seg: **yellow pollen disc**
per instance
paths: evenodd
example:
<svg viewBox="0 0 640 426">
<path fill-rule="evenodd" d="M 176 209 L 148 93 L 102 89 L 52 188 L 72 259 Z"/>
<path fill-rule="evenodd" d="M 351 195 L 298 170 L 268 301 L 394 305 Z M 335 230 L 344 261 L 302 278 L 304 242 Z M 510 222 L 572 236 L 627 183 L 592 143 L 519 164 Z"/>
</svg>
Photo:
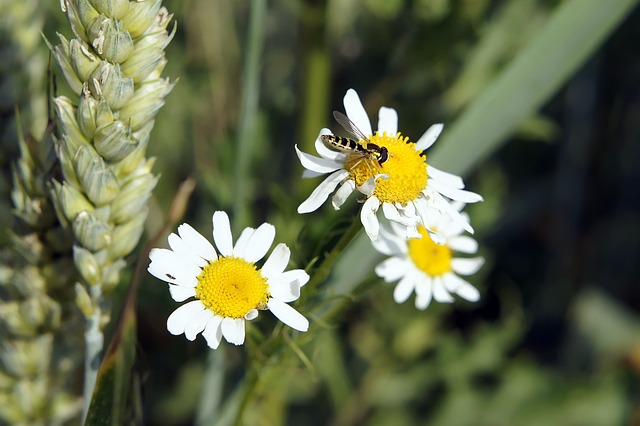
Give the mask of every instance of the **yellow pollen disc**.
<svg viewBox="0 0 640 426">
<path fill-rule="evenodd" d="M 248 262 L 241 258 L 231 257 L 221 257 L 204 267 L 201 273 L 197 278 L 196 297 L 201 300 L 203 304 L 217 315 L 229 318 L 242 318 L 252 309 L 265 309 L 269 297 L 267 281 L 253 263 Z"/>
<path fill-rule="evenodd" d="M 423 157 L 416 151 L 414 142 L 408 142 L 408 137 L 402 137 L 401 132 L 393 136 L 389 136 L 385 133 L 377 133 L 368 140 L 379 147 L 386 147 L 389 154 L 389 159 L 380 165 L 374 160 L 363 161 L 361 157 L 356 156 L 345 164 L 345 168 L 350 171 L 350 178 L 359 186 L 363 185 L 367 180 L 376 174 L 388 174 L 388 179 L 377 179 L 374 195 L 382 202 L 407 204 L 405 203 L 415 200 L 426 186 L 427 180 L 427 165 Z"/>
<path fill-rule="evenodd" d="M 451 250 L 448 246 L 436 244 L 429 235 L 424 226 L 419 226 L 418 230 L 422 237 L 421 239 L 408 239 L 409 251 L 409 255 L 416 266 L 430 276 L 434 277 L 439 276 L 451 271 L 451 263 L 452 255 Z"/>
</svg>

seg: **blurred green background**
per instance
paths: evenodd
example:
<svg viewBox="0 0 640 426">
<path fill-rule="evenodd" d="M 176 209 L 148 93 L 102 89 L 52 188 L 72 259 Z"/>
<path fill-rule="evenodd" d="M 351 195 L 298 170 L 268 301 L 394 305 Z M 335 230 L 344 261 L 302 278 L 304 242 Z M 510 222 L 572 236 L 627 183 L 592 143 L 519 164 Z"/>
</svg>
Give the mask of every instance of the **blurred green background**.
<svg viewBox="0 0 640 426">
<path fill-rule="evenodd" d="M 432 123 L 445 122 L 445 131 L 426 160 L 444 170 L 464 174 L 468 189 L 483 195 L 486 202 L 468 207 L 487 265 L 470 281 L 481 289 L 481 302 L 432 305 L 425 311 L 392 302 L 392 286 L 374 279 L 372 265 L 380 259 L 358 238 L 319 290 L 342 302 L 338 313 L 320 322 L 320 313 L 299 308 L 317 330 L 298 342 L 314 368 L 305 367 L 287 348 L 278 360 L 287 367 L 259 369 L 261 359 L 246 360 L 247 348 L 225 344 L 213 361 L 202 337 L 192 343 L 166 332 L 166 318 L 176 307 L 164 283 L 146 276 L 139 293 L 137 366 L 145 424 L 172 425 L 205 424 L 234 424 L 233 413 L 206 417 L 199 406 L 207 362 L 220 362 L 226 370 L 217 377 L 223 395 L 233 395 L 249 364 L 266 375 L 245 408 L 242 424 L 395 425 L 640 425 L 640 270 L 640 48 L 640 11 L 632 1 L 346 0 L 313 0 L 239 1 L 176 0 L 163 2 L 177 23 L 177 34 L 167 49 L 168 64 L 164 74 L 177 83 L 157 119 L 149 150 L 157 159 L 155 171 L 163 176 L 155 192 L 148 227 L 149 235 L 160 227 L 180 183 L 190 175 L 198 181 L 184 220 L 210 236 L 212 212 L 220 208 L 234 213 L 236 230 L 268 221 L 277 226 L 276 240 L 292 247 L 292 267 L 306 267 L 356 216 L 357 205 L 334 212 L 330 206 L 301 217 L 295 209 L 321 180 L 300 181 L 302 171 L 292 145 L 311 153 L 320 127 L 336 129 L 331 117 L 332 110 L 343 110 L 342 97 L 349 87 L 357 90 L 375 124 L 380 105 L 398 109 L 400 130 L 415 141 Z M 43 31 L 52 40 L 56 31 L 70 33 L 54 0 Z M 252 326 L 268 334 L 276 322 L 265 312 Z M 621 17 L 603 23 L 608 7 L 621 10 Z M 366 281 L 368 291 L 351 294 L 354 281 Z"/>
</svg>

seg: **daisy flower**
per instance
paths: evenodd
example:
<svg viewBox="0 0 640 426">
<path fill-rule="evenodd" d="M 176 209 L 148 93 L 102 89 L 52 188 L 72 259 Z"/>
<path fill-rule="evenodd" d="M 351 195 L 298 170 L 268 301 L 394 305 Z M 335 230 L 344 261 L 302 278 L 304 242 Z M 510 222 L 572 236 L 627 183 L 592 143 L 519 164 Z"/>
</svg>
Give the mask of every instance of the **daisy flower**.
<svg viewBox="0 0 640 426">
<path fill-rule="evenodd" d="M 213 214 L 213 238 L 218 252 L 207 239 L 186 223 L 179 226 L 177 235 L 172 233 L 168 238 L 170 249 L 155 248 L 150 253 L 150 264 L 147 270 L 154 276 L 168 283 L 171 296 L 177 302 L 182 302 L 190 298 L 196 299 L 181 306 L 170 315 L 167 322 L 168 331 L 174 335 L 184 334 L 191 342 L 201 332 L 210 347 L 216 350 L 223 337 L 230 343 L 240 346 L 245 340 L 245 320 L 256 319 L 259 310 L 269 310 L 282 322 L 299 331 L 308 331 L 309 321 L 287 303 L 297 300 L 300 295 L 300 289 L 309 279 L 308 273 L 300 269 L 285 271 L 290 255 L 290 249 L 283 243 L 277 245 L 260 269 L 254 264 L 264 257 L 274 241 L 275 229 L 273 225 L 264 223 L 256 229 L 244 228 L 234 247 L 228 215 L 224 212 L 218 211 Z"/>
<path fill-rule="evenodd" d="M 346 115 L 360 133 L 367 136 L 367 141 L 360 140 L 359 144 L 364 147 L 373 145 L 378 152 L 386 149 L 385 161 L 363 161 L 362 157 L 350 152 L 332 150 L 323 143 L 322 136 L 331 134 L 330 130 L 322 129 L 314 145 L 320 157 L 305 153 L 296 148 L 297 154 L 305 170 L 302 176 L 306 178 L 330 174 L 297 209 L 300 214 L 317 210 L 333 191 L 332 206 L 338 210 L 353 191 L 357 190 L 367 197 L 360 214 L 364 229 L 372 241 L 377 239 L 380 227 L 376 212 L 381 208 L 385 217 L 404 226 L 406 237 L 420 238 L 416 227 L 430 223 L 429 212 L 446 216 L 457 222 L 468 232 L 473 233 L 472 227 L 451 205 L 449 200 L 471 203 L 483 200 L 480 195 L 464 190 L 464 183 L 460 177 L 440 170 L 426 163 L 423 152 L 433 144 L 443 129 L 443 124 L 434 124 L 414 143 L 398 131 L 398 117 L 395 109 L 384 107 L 379 109 L 378 129 L 374 134 L 367 114 L 357 94 L 353 89 L 349 89 L 343 99 Z"/>
<path fill-rule="evenodd" d="M 478 290 L 458 275 L 471 275 L 477 272 L 484 263 L 483 257 L 467 258 L 453 258 L 453 252 L 471 254 L 476 253 L 478 245 L 474 239 L 462 234 L 464 230 L 460 223 L 449 220 L 446 216 L 431 216 L 437 218 L 430 224 L 432 229 L 443 238 L 443 244 L 436 244 L 424 226 L 420 225 L 418 231 L 422 237 L 407 239 L 397 233 L 403 231 L 397 224 L 391 223 L 392 229 L 382 228 L 378 239 L 372 243 L 374 248 L 383 254 L 391 256 L 375 267 L 376 274 L 387 282 L 399 281 L 394 290 L 394 300 L 398 303 L 404 303 L 415 290 L 416 294 L 415 305 L 420 310 L 426 309 L 434 298 L 439 303 L 450 303 L 454 301 L 452 294 L 456 294 L 469 302 L 477 302 L 480 297 Z"/>
</svg>

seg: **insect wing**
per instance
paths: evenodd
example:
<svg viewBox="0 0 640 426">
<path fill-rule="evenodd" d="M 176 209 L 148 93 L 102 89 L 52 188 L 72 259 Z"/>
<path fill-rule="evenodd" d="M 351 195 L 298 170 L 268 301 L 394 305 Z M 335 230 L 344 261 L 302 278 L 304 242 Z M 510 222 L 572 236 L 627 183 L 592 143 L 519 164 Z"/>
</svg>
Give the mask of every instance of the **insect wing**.
<svg viewBox="0 0 640 426">
<path fill-rule="evenodd" d="M 334 111 L 333 115 L 337 122 L 348 132 L 355 136 L 360 140 L 363 140 L 368 142 L 369 138 L 350 120 L 347 116 L 338 111 Z"/>
</svg>

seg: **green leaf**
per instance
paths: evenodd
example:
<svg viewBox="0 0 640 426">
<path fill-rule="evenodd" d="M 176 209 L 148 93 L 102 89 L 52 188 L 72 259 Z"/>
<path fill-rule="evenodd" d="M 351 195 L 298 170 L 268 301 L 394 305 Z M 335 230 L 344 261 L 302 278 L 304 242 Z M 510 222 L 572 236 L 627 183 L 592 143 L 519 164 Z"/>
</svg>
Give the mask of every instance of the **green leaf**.
<svg viewBox="0 0 640 426">
<path fill-rule="evenodd" d="M 459 174 L 466 174 L 479 164 L 505 141 L 520 123 L 536 112 L 589 58 L 616 28 L 638 1 L 634 0 L 570 0 L 561 3 L 540 30 L 515 58 L 469 105 L 452 127 L 446 130 L 428 157 L 429 162 L 446 171 Z"/>
</svg>

